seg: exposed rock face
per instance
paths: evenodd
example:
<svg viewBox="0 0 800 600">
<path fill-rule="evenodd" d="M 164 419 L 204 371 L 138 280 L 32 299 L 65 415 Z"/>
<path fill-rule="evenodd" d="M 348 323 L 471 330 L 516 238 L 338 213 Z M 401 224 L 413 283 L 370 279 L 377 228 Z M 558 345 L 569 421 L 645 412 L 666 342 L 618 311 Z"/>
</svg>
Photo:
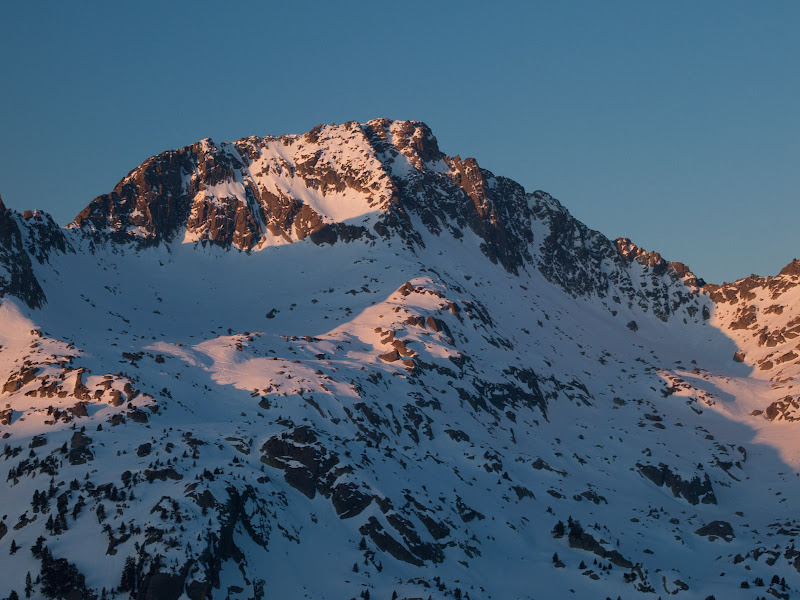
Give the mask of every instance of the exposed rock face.
<svg viewBox="0 0 800 600">
<path fill-rule="evenodd" d="M 735 282 L 706 286 L 706 291 L 715 304 L 715 322 L 735 339 L 740 348 L 734 358 L 764 373 L 765 377 L 780 383 L 784 378 L 784 373 L 793 369 L 800 361 L 798 345 L 800 334 L 800 316 L 793 308 L 797 302 L 797 294 L 800 284 L 800 261 L 795 259 L 782 269 L 777 276 L 763 276 L 753 275 Z M 798 419 L 797 403 L 792 395 L 771 404 L 767 417 L 771 419 L 792 420 Z"/>
<path fill-rule="evenodd" d="M 215 144 L 210 138 L 176 151 L 165 152 L 148 160 L 119 183 L 111 193 L 98 197 L 76 217 L 74 224 L 86 230 L 108 232 L 118 239 L 129 239 L 148 244 L 176 240 L 180 234 L 188 241 L 205 241 L 246 250 L 276 240 L 286 242 L 302 239 L 338 221 L 339 213 L 320 214 L 320 206 L 327 206 L 337 195 L 340 203 L 346 201 L 348 193 L 364 195 L 376 207 L 386 201 L 387 192 L 380 180 L 389 180 L 373 156 L 360 125 L 349 123 L 341 126 L 319 127 L 305 135 L 243 139 L 233 144 Z M 355 153 L 360 160 L 352 160 Z"/>
<path fill-rule="evenodd" d="M 428 230 L 437 235 L 446 229 L 457 237 L 463 236 L 463 230 L 470 230 L 483 240 L 482 250 L 494 262 L 498 262 L 511 272 L 516 272 L 531 256 L 528 246 L 533 240 L 530 225 L 531 213 L 524 190 L 516 183 L 480 168 L 474 158 L 446 157 L 439 149 L 436 139 L 425 124 L 414 122 L 392 122 L 383 118 L 366 124 L 366 132 L 382 163 L 388 166 L 393 192 L 389 206 L 389 213 L 378 229 L 379 233 L 394 229 L 411 242 L 420 243 L 419 233 L 414 230 L 409 219 L 411 214 L 417 215 Z"/>
<path fill-rule="evenodd" d="M 284 470 L 286 482 L 309 498 L 313 498 L 318 491 L 327 497 L 331 495 L 332 486 L 342 469 L 331 472 L 339 462 L 338 455 L 328 451 L 318 443 L 317 437 L 310 428 L 300 427 L 269 439 L 262 447 L 262 461 L 270 466 Z"/>
<path fill-rule="evenodd" d="M 704 286 L 705 282 L 701 279 L 696 278 L 687 265 L 680 262 L 667 262 L 659 253 L 652 251 L 649 252 L 637 246 L 629 238 L 616 238 L 615 243 L 618 251 L 621 257 L 629 262 L 636 261 L 645 266 L 650 267 L 655 275 L 662 275 L 670 271 L 675 274 L 678 278 L 684 279 L 688 285 L 698 287 Z"/>
<path fill-rule="evenodd" d="M 766 418 L 772 421 L 776 420 L 795 421 L 800 420 L 800 398 L 789 395 L 768 405 L 764 411 Z"/>
<path fill-rule="evenodd" d="M 735 536 L 732 526 L 728 522 L 716 520 L 702 527 L 695 531 L 697 535 L 709 538 L 710 541 L 720 538 L 727 542 L 731 542 Z"/>
<path fill-rule="evenodd" d="M 785 266 L 779 273 L 779 275 L 792 276 L 800 276 L 800 260 L 794 258 L 790 263 Z"/>
<path fill-rule="evenodd" d="M 41 308 L 47 300 L 35 273 L 37 264 L 41 265 L 48 262 L 51 253 L 73 251 L 63 231 L 48 214 L 37 211 L 27 211 L 22 215 L 6 208 L 0 197 L 0 298 L 7 294 L 15 296 L 32 308 Z"/>
<path fill-rule="evenodd" d="M 696 475 L 690 480 L 685 480 L 679 475 L 673 472 L 667 465 L 661 464 L 657 467 L 653 465 L 645 465 L 637 464 L 638 471 L 659 487 L 664 486 L 671 490 L 675 497 L 684 497 L 691 505 L 704 504 L 718 504 L 709 478 L 706 473 L 703 479 Z"/>
<path fill-rule="evenodd" d="M 95 198 L 76 218 L 74 224 L 88 229 L 110 233 L 120 240 L 128 238 L 152 242 L 173 239 L 179 230 L 189 219 L 194 197 L 203 189 L 233 179 L 235 167 L 241 167 L 241 162 L 232 155 L 217 148 L 211 140 L 207 139 L 177 151 L 169 151 L 149 159 L 118 183 L 112 192 Z M 204 213 L 210 230 L 221 237 L 223 244 L 232 232 L 225 218 L 231 216 L 229 203 L 223 202 L 222 206 Z M 201 213 L 204 206 L 202 196 L 200 202 Z"/>
<path fill-rule="evenodd" d="M 7 209 L 0 198 L 0 297 L 9 294 L 16 296 L 33 308 L 42 306 L 46 300 L 44 293 L 35 276 L 31 259 L 26 250 L 23 243 L 23 236 L 14 213 Z"/>
<path fill-rule="evenodd" d="M 598 296 L 610 310 L 615 310 L 614 305 L 638 306 L 644 310 L 650 310 L 664 322 L 671 316 L 684 311 L 691 319 L 700 311 L 703 304 L 698 298 L 699 286 L 703 284 L 687 270 L 672 268 L 656 253 L 647 253 L 623 238 L 614 243 L 573 218 L 559 202 L 546 193 L 538 191 L 530 195 L 536 219 L 545 225 L 544 238 L 540 241 L 537 267 L 544 276 L 574 296 Z M 645 270 L 636 283 L 629 267 L 634 262 Z"/>
<path fill-rule="evenodd" d="M 86 230 L 110 233 L 115 240 L 129 239 L 148 244 L 176 240 L 181 234 L 189 241 L 206 241 L 247 250 L 277 240 L 287 242 L 311 236 L 317 244 L 372 235 L 367 228 L 343 222 L 339 206 L 357 195 L 364 209 L 353 217 L 380 210 L 381 218 L 369 220 L 379 234 L 399 233 L 413 243 L 422 242 L 409 221 L 409 213 L 417 214 L 431 231 L 470 229 L 485 241 L 485 254 L 513 272 L 531 257 L 527 246 L 532 240 L 528 202 L 521 186 L 481 169 L 474 159 L 449 158 L 440 152 L 436 139 L 424 123 L 377 120 L 361 125 L 353 122 L 338 126 L 320 126 L 305 135 L 242 139 L 235 143 L 218 145 L 207 139 L 177 151 L 169 151 L 149 159 L 120 182 L 111 193 L 96 198 L 75 218 L 74 225 Z"/>
<path fill-rule="evenodd" d="M 74 465 L 83 464 L 94 458 L 90 448 L 92 439 L 82 432 L 76 431 L 72 436 L 70 443 L 70 449 L 68 455 L 69 462 Z"/>
<path fill-rule="evenodd" d="M 593 553 L 606 560 L 620 567 L 627 568 L 633 567 L 633 563 L 620 554 L 617 550 L 608 550 L 594 538 L 591 534 L 587 532 L 576 522 L 571 522 L 568 533 L 568 543 L 571 548 L 576 548 Z"/>
<path fill-rule="evenodd" d="M 155 600 L 178 600 L 183 593 L 184 589 L 184 578 L 179 575 L 164 573 L 154 573 L 142 580 L 139 596 L 143 598 Z"/>
</svg>

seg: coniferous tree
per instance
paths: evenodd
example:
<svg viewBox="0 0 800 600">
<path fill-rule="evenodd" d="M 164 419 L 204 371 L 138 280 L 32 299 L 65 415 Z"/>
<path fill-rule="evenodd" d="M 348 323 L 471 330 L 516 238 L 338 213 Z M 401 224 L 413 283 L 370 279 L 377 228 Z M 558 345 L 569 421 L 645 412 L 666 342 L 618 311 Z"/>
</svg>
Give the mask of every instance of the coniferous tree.
<svg viewBox="0 0 800 600">
<path fill-rule="evenodd" d="M 135 591 L 136 583 L 136 566 L 135 559 L 129 556 L 126 560 L 122 573 L 121 581 L 119 587 L 120 591 L 131 592 Z"/>
<path fill-rule="evenodd" d="M 560 538 L 564 536 L 565 532 L 565 526 L 563 522 L 559 520 L 552 530 L 552 534 L 554 538 Z"/>
<path fill-rule="evenodd" d="M 40 593 L 46 598 L 64 598 L 77 591 L 82 598 L 96 600 L 96 595 L 86 588 L 85 577 L 75 565 L 63 558 L 55 559 L 49 549 L 45 545 L 40 554 L 41 568 L 41 582 Z"/>
<path fill-rule="evenodd" d="M 34 545 L 30 548 L 32 553 L 35 558 L 40 558 L 44 547 L 44 543 L 47 539 L 42 536 L 38 537 Z"/>
</svg>

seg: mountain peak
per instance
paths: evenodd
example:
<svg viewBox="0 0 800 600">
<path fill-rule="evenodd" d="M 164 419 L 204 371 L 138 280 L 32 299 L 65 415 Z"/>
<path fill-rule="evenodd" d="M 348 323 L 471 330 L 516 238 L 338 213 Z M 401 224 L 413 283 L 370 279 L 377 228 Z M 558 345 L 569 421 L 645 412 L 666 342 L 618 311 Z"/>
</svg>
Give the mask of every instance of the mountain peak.
<svg viewBox="0 0 800 600">
<path fill-rule="evenodd" d="M 385 140 L 391 139 L 393 145 L 408 157 L 416 157 L 423 162 L 434 162 L 443 158 L 436 139 L 431 130 L 425 123 L 418 121 L 394 121 L 385 118 L 369 120 L 364 127 L 370 132 Z"/>
<path fill-rule="evenodd" d="M 208 241 L 245 250 L 301 240 L 332 225 L 347 223 L 361 228 L 374 226 L 377 212 L 387 208 L 396 192 L 393 180 L 411 170 L 424 170 L 443 158 L 429 128 L 421 122 L 377 119 L 363 125 L 352 121 L 341 125 L 320 125 L 305 134 L 274 137 L 247 137 L 232 143 L 217 144 L 208 137 L 183 149 L 157 154 L 129 173 L 111 192 L 94 199 L 76 218 L 71 226 L 110 233 L 117 238 L 149 243 L 165 241 Z"/>
<path fill-rule="evenodd" d="M 274 137 L 247 137 L 232 143 L 217 144 L 208 138 L 179 150 L 167 151 L 151 158 L 129 173 L 112 191 L 93 200 L 69 226 L 88 232 L 107 235 L 116 240 L 148 245 L 164 242 L 209 243 L 246 250 L 256 250 L 310 238 L 316 244 L 399 235 L 411 246 L 420 246 L 423 235 L 415 230 L 419 222 L 435 235 L 446 229 L 459 236 L 467 228 L 483 239 L 486 254 L 513 272 L 530 256 L 525 247 L 531 242 L 530 224 L 532 215 L 523 187 L 480 168 L 476 160 L 445 157 L 429 127 L 422 122 L 377 119 L 361 124 L 353 121 L 338 125 L 320 125 L 305 134 Z"/>
<path fill-rule="evenodd" d="M 779 275 L 790 276 L 800 276 L 800 260 L 794 258 L 790 263 L 785 266 L 779 273 Z"/>
<path fill-rule="evenodd" d="M 647 267 L 651 268 L 656 274 L 662 274 L 668 271 L 672 271 L 680 278 L 685 280 L 687 285 L 701 287 L 706 284 L 703 280 L 696 277 L 692 272 L 688 266 L 681 262 L 671 262 L 664 259 L 659 252 L 652 251 L 648 251 L 638 246 L 628 238 L 616 238 L 615 243 L 618 251 L 621 257 L 629 262 L 634 260 Z"/>
</svg>

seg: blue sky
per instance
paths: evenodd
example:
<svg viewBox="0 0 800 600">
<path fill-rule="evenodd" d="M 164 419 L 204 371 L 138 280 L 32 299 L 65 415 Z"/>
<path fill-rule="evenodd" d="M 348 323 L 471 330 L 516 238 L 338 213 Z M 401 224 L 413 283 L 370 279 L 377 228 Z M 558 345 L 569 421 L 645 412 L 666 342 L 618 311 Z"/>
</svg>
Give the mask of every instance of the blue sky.
<svg viewBox="0 0 800 600">
<path fill-rule="evenodd" d="M 208 137 L 222 142 L 250 135 L 301 133 L 318 124 L 385 117 L 426 121 L 446 153 L 476 157 L 483 167 L 559 198 L 581 221 L 611 237 L 626 236 L 648 249 L 689 264 L 698 275 L 716 283 L 756 273 L 773 274 L 800 253 L 797 231 L 800 220 L 800 2 L 741 2 L 728 0 L 699 2 L 501 2 L 496 6 L 475 2 L 268 2 L 5 3 L 0 9 L 0 195 L 13 209 L 42 208 L 65 225 L 94 197 L 111 190 L 117 181 L 149 156 Z"/>
</svg>

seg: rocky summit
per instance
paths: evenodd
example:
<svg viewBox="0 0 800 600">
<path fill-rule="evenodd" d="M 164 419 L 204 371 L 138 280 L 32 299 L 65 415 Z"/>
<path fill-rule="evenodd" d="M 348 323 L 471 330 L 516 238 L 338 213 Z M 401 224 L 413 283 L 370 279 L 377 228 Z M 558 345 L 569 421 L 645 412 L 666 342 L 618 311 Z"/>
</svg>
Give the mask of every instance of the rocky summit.
<svg viewBox="0 0 800 600">
<path fill-rule="evenodd" d="M 305 134 L 214 143 L 211 139 L 157 155 L 130 172 L 111 192 L 95 199 L 65 228 L 41 212 L 0 209 L 0 426 L 3 484 L 0 500 L 0 597 L 164 600 L 325 598 L 366 599 L 734 598 L 800 598 L 800 520 L 792 500 L 800 494 L 800 391 L 800 263 L 793 261 L 775 277 L 752 276 L 732 284 L 708 285 L 687 267 L 621 239 L 613 241 L 579 223 L 555 198 L 482 169 L 474 159 L 446 155 L 423 122 L 379 120 L 318 127 Z"/>
</svg>

